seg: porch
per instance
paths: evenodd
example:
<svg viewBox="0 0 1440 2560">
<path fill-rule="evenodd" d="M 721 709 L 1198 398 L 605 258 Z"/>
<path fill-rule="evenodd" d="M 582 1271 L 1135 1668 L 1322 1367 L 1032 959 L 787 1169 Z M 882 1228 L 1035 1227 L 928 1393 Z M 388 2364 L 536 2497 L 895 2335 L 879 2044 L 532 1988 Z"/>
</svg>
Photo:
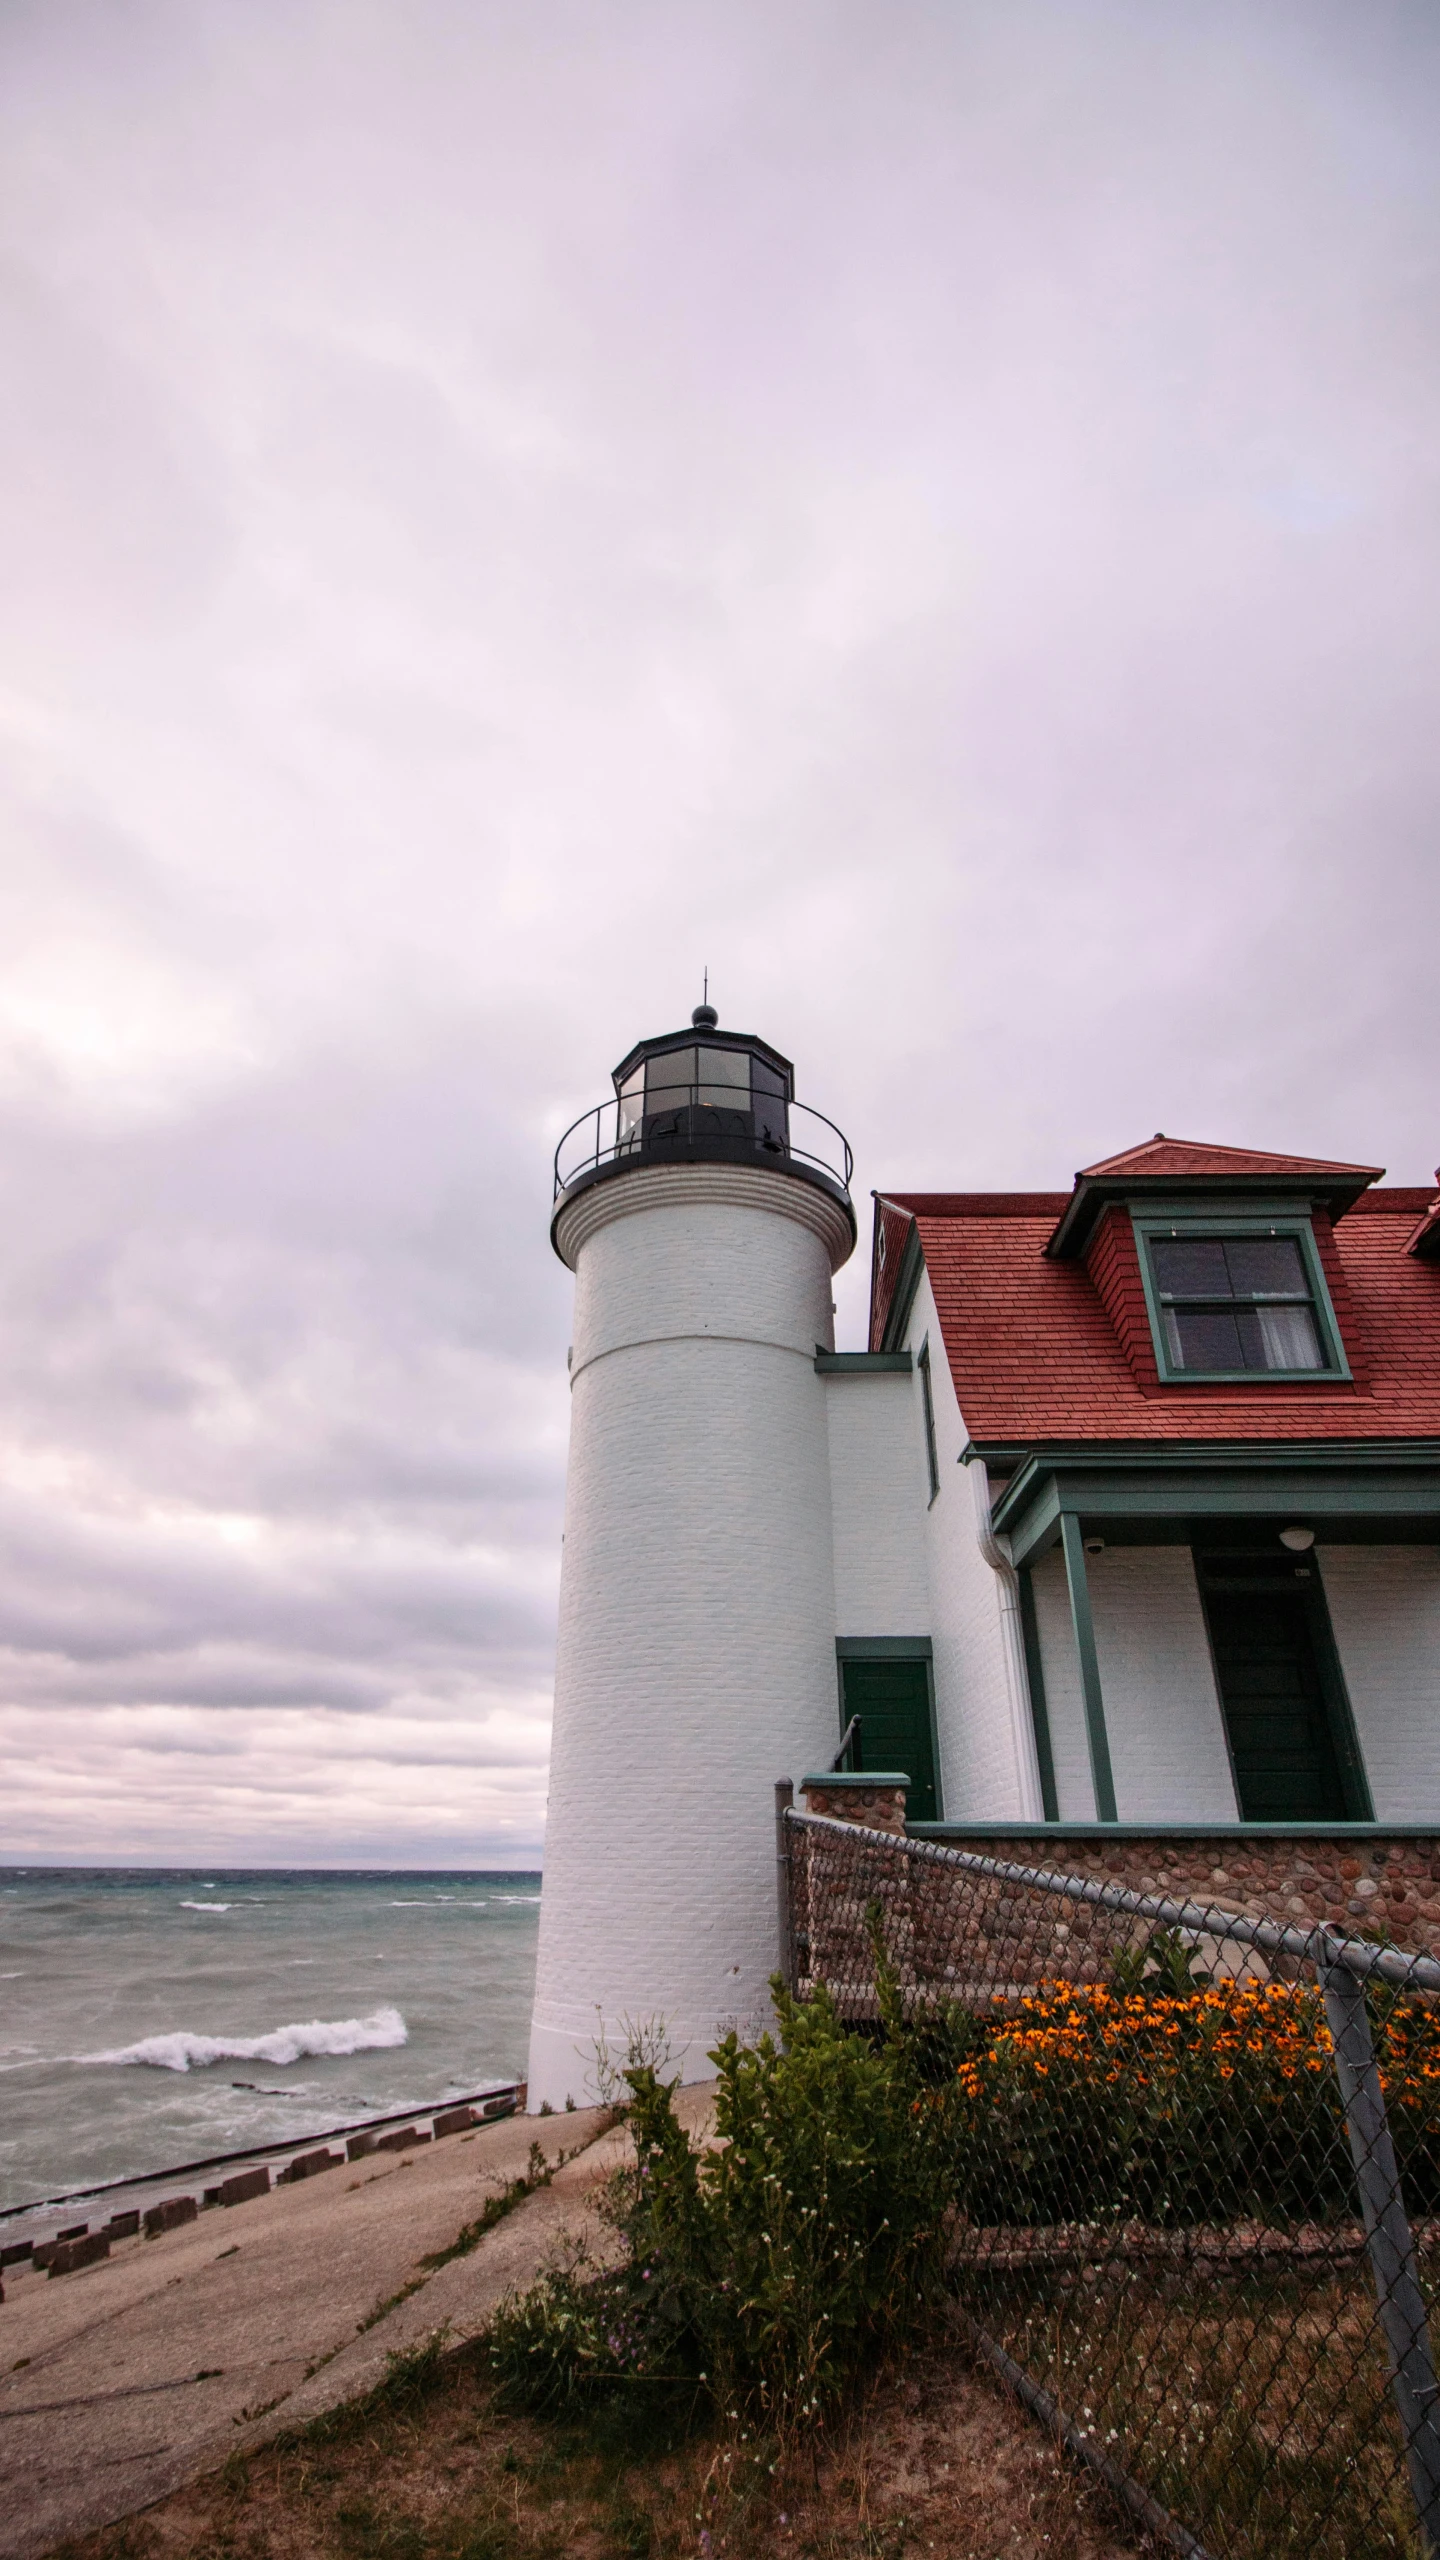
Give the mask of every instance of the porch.
<svg viewBox="0 0 1440 2560">
<path fill-rule="evenodd" d="M 1258 1446 L 966 1450 L 1004 1485 L 993 1495 L 993 1523 L 1015 1563 L 1045 1822 L 1142 1823 L 1151 1831 L 1183 1825 L 1368 1824 L 1424 1819 L 1440 1831 L 1440 1442 Z"/>
</svg>

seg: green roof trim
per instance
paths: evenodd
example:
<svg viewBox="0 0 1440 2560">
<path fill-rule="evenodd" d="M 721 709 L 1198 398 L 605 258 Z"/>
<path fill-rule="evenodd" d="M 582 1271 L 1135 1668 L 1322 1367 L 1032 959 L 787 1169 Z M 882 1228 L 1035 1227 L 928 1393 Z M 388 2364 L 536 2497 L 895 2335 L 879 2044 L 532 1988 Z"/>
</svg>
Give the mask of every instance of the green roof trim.
<svg viewBox="0 0 1440 2560">
<path fill-rule="evenodd" d="M 893 1294 L 882 1337 L 881 1351 L 888 1352 L 900 1349 L 924 1268 L 924 1258 L 916 1218 L 912 1215 L 902 1251 Z"/>
<path fill-rule="evenodd" d="M 1187 1523 L 1301 1518 L 1321 1536 L 1364 1534 L 1365 1524 L 1393 1521 L 1407 1534 L 1440 1537 L 1440 1439 L 1384 1442 L 1158 1444 L 1121 1450 L 1101 1445 L 1033 1448 L 1025 1453 L 992 1508 L 994 1530 L 1009 1537 L 1016 1567 L 1031 1563 L 1060 1538 L 1062 1515 L 1068 1512 L 1102 1535 L 1108 1522 L 1153 1522 L 1160 1533 L 1186 1535 Z M 986 1450 L 973 1444 L 967 1456 L 987 1457 Z"/>
<path fill-rule="evenodd" d="M 830 1352 L 817 1345 L 814 1362 L 815 1371 L 821 1374 L 856 1375 L 912 1372 L 914 1364 L 911 1351 L 851 1352 Z"/>
</svg>

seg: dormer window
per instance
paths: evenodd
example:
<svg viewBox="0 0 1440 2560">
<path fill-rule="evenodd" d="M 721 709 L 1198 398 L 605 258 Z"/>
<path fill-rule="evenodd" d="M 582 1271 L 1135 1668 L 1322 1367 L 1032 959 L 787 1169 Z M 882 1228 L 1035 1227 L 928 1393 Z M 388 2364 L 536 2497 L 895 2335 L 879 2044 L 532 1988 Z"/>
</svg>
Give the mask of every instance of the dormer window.
<svg viewBox="0 0 1440 2560">
<path fill-rule="evenodd" d="M 1137 1239 L 1160 1375 L 1168 1383 L 1244 1379 L 1260 1375 L 1298 1379 L 1349 1375 L 1307 1217 L 1279 1223 L 1212 1219 L 1168 1220 L 1136 1217 Z"/>
</svg>

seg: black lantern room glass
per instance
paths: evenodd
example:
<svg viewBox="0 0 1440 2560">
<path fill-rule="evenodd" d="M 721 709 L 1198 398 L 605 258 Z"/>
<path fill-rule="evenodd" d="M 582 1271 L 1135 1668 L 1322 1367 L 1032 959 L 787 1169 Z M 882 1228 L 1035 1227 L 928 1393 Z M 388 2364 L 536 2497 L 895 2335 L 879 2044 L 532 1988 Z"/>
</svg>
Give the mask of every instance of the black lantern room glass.
<svg viewBox="0 0 1440 2560">
<path fill-rule="evenodd" d="M 752 1048 L 716 1040 L 695 1040 L 655 1049 L 617 1074 L 620 1149 L 650 1154 L 691 1147 L 698 1141 L 730 1140 L 746 1148 L 784 1154 L 788 1145 L 789 1073 Z"/>
</svg>

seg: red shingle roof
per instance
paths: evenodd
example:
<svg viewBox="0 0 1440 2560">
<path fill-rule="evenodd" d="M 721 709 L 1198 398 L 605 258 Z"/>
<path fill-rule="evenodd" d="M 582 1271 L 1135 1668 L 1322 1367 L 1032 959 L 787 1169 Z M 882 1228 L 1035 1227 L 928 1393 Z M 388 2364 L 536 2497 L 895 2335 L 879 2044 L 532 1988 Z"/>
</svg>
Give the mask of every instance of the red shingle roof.
<svg viewBox="0 0 1440 2560">
<path fill-rule="evenodd" d="M 1379 1179 L 1384 1169 L 1329 1160 L 1314 1160 L 1176 1139 L 1158 1132 L 1153 1139 L 1111 1158 L 1081 1169 L 1075 1180 L 1112 1178 L 1118 1175 L 1170 1176 L 1215 1175 L 1237 1177 L 1293 1176 L 1354 1177 L 1367 1184 Z"/>
<path fill-rule="evenodd" d="M 877 1236 L 885 1234 L 885 1267 L 875 1270 L 871 1341 L 878 1348 L 912 1219 L 931 1281 L 962 1415 L 973 1439 L 983 1444 L 1094 1442 L 1386 1439 L 1440 1436 L 1440 1270 L 1406 1251 L 1434 1193 L 1400 1188 L 1366 1191 L 1335 1225 L 1318 1206 L 1313 1223 L 1355 1382 L 1161 1385 L 1146 1322 L 1130 1320 L 1140 1276 L 1128 1216 L 1111 1211 L 1084 1261 L 1047 1259 L 1046 1244 L 1073 1194 L 926 1194 L 877 1197 Z M 1364 1175 L 1367 1168 L 1315 1168 L 1300 1159 L 1251 1159 L 1267 1169 Z"/>
</svg>

